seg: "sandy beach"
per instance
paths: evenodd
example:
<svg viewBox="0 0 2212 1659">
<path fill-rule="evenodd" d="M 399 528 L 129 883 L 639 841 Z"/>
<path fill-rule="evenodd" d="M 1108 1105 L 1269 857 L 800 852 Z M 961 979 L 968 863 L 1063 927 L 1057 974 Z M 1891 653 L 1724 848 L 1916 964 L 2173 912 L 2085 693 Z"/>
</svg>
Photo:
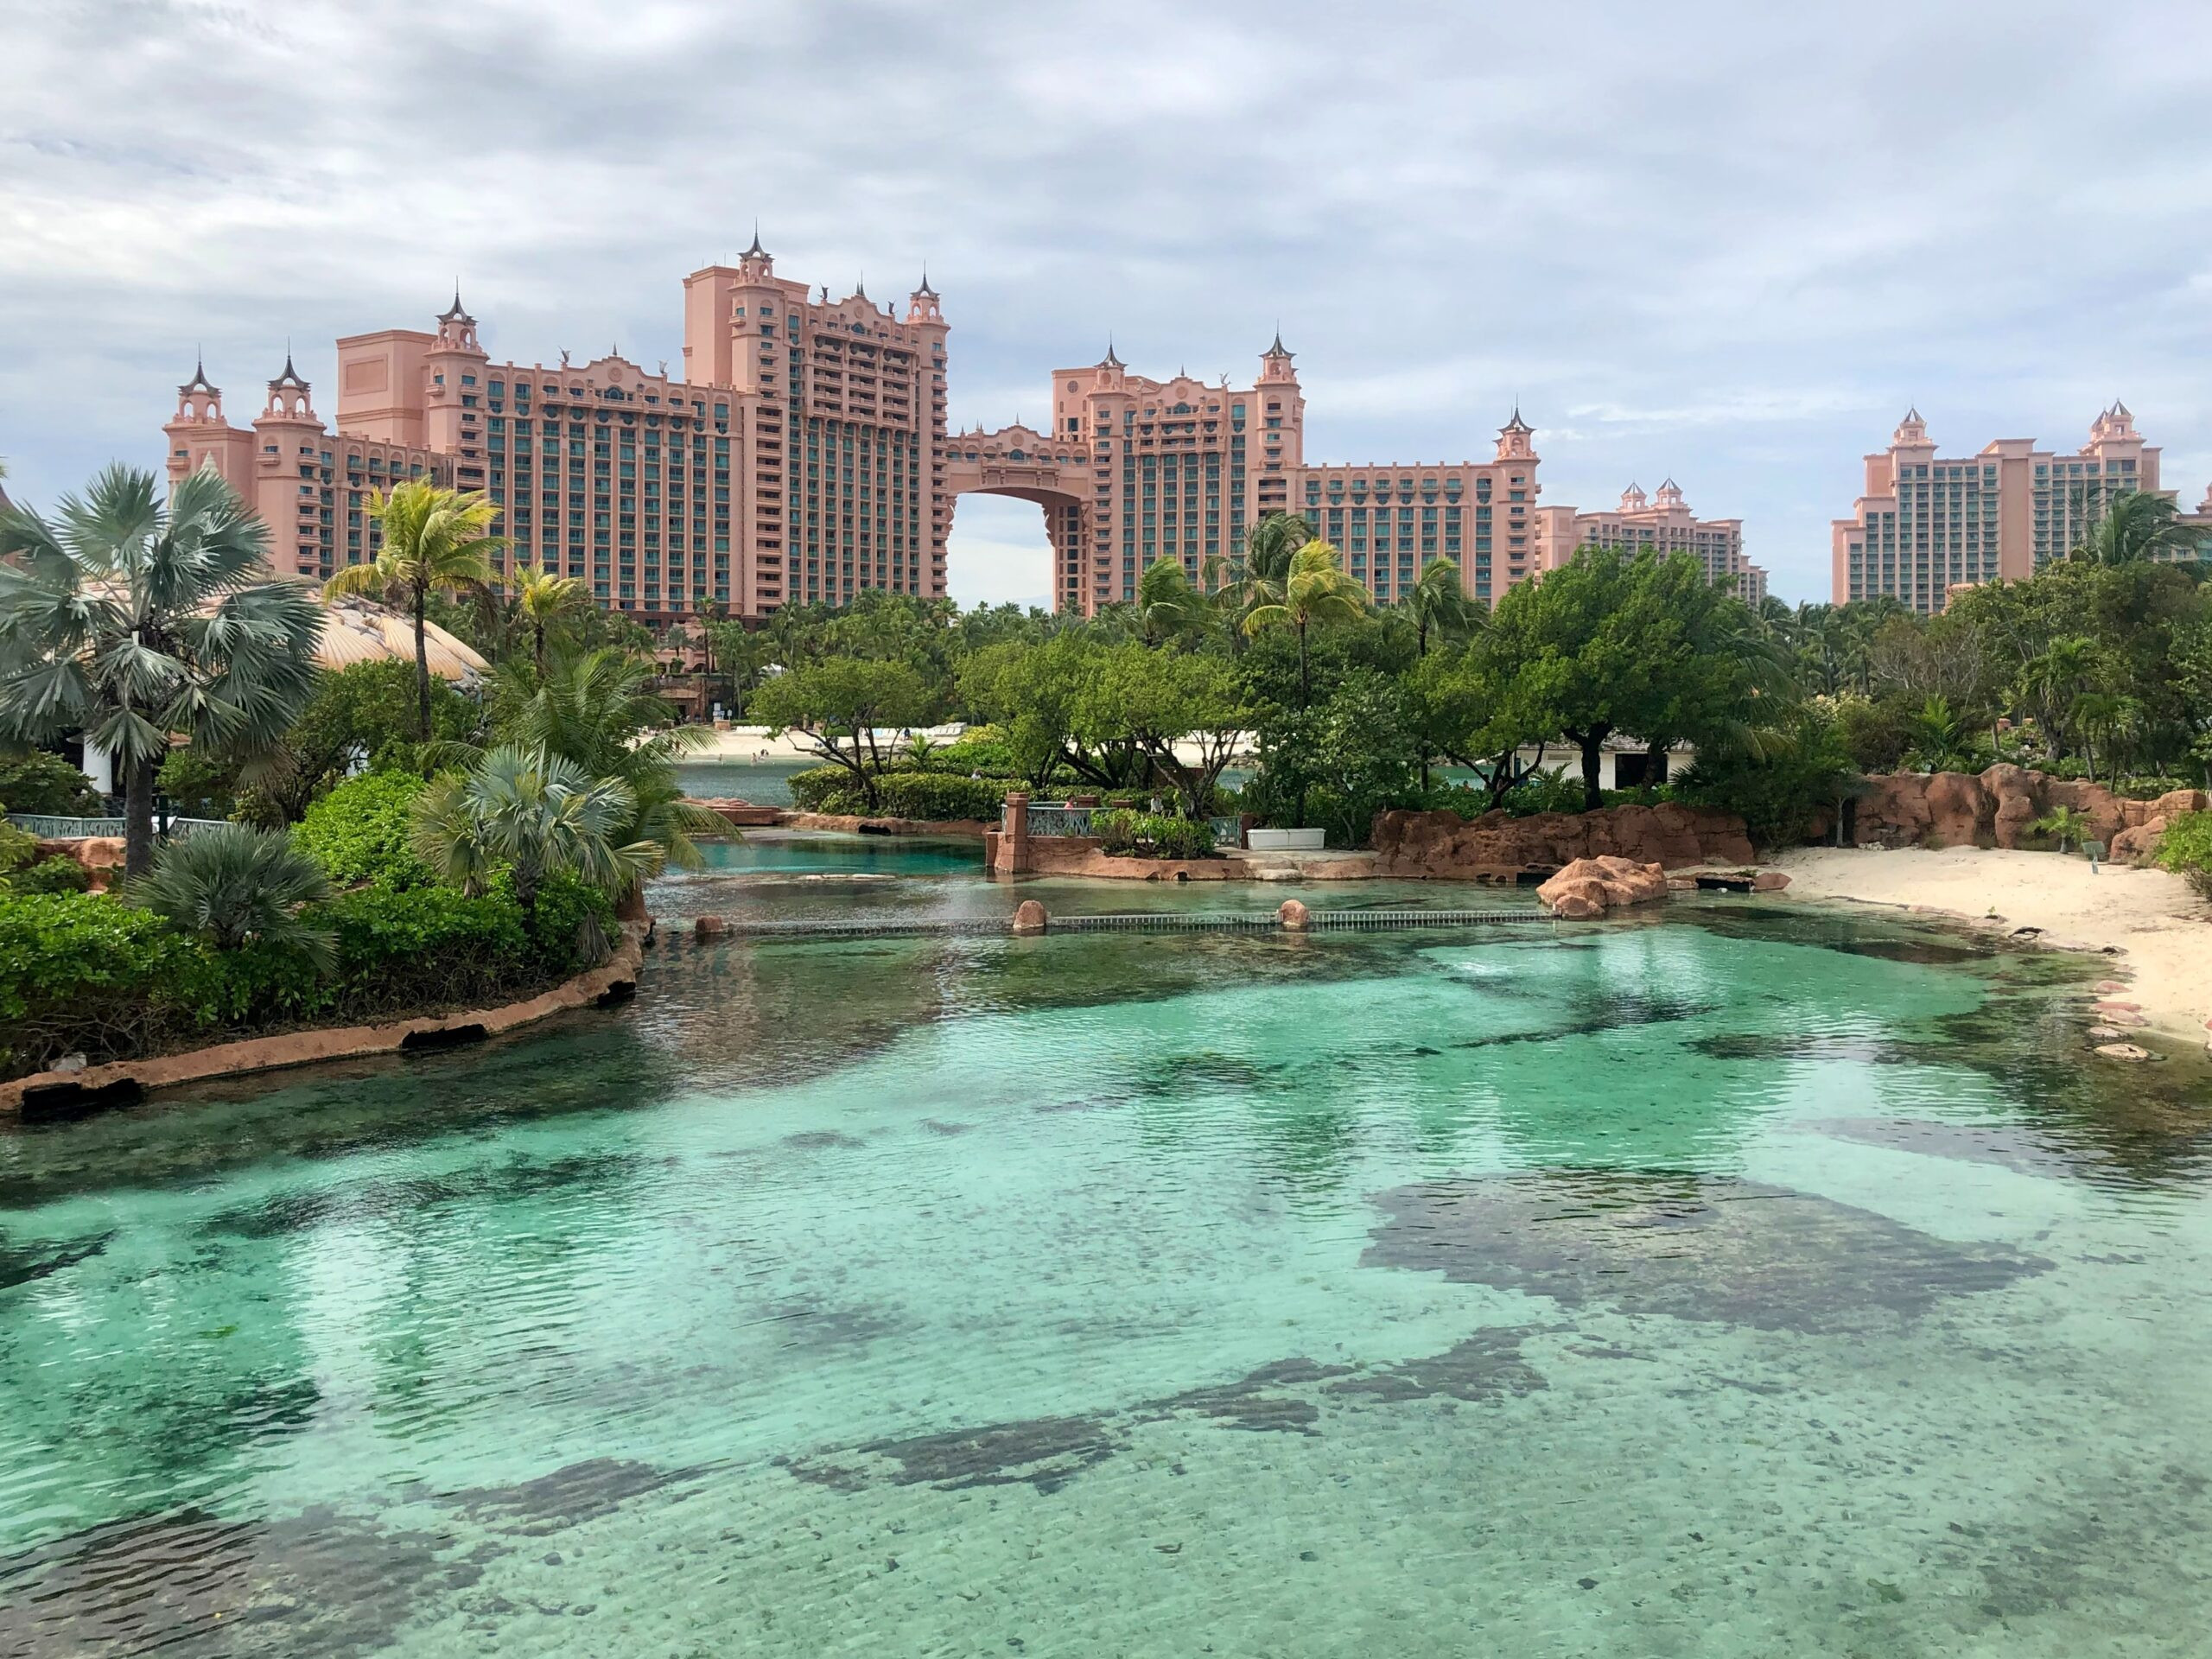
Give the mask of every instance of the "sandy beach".
<svg viewBox="0 0 2212 1659">
<path fill-rule="evenodd" d="M 1935 912 L 1986 925 L 2042 929 L 2041 944 L 2092 950 L 2114 947 L 2125 953 L 2113 959 L 2113 978 L 2129 982 L 2113 999 L 2136 1006 L 2151 1028 L 2202 1042 L 2212 1007 L 2212 907 L 2195 895 L 2181 878 L 2161 870 L 2090 866 L 2085 859 L 2046 853 L 1958 848 L 1940 850 L 1802 849 L 1771 861 L 1792 878 L 1786 897 L 1801 901 L 1850 901 Z"/>
</svg>

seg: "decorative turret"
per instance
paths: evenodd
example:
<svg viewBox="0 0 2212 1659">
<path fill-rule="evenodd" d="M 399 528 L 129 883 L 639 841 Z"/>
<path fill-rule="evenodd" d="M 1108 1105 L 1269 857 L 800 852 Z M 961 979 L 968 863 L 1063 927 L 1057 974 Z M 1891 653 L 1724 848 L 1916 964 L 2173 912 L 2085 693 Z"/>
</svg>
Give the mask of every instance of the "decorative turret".
<svg viewBox="0 0 2212 1659">
<path fill-rule="evenodd" d="M 909 322 L 940 322 L 944 321 L 938 294 L 930 285 L 925 265 L 918 285 L 910 295 L 909 310 L 905 320 Z"/>
<path fill-rule="evenodd" d="M 1296 382 L 1296 375 L 1294 365 L 1294 354 L 1283 346 L 1278 327 L 1269 348 L 1262 354 L 1261 384 Z"/>
<path fill-rule="evenodd" d="M 480 351 L 476 332 L 476 321 L 463 308 L 457 282 L 453 300 L 447 310 L 438 315 L 435 349 L 476 353 Z"/>
<path fill-rule="evenodd" d="M 175 422 L 224 423 L 220 390 L 206 377 L 203 360 L 196 359 L 194 378 L 178 388 L 179 400 Z"/>
<path fill-rule="evenodd" d="M 1641 512 L 1648 506 L 1647 497 L 1636 482 L 1632 481 L 1621 496 L 1619 511 L 1624 513 Z"/>
<path fill-rule="evenodd" d="M 1655 504 L 1662 511 L 1684 509 L 1685 505 L 1682 491 L 1669 476 L 1662 481 L 1656 493 Z"/>
<path fill-rule="evenodd" d="M 265 420 L 272 418 L 319 423 L 312 412 L 309 385 L 297 373 L 289 349 L 282 373 L 267 383 L 268 397 L 262 418 Z"/>
<path fill-rule="evenodd" d="M 2113 405 L 2100 413 L 2090 426 L 2090 439 L 2094 442 L 2135 439 L 2139 435 L 2133 429 L 2132 414 L 2122 403 L 2116 400 Z"/>
<path fill-rule="evenodd" d="M 1899 447 L 1930 447 L 1925 423 L 1914 405 L 1908 411 L 1893 433 L 1893 445 Z"/>
<path fill-rule="evenodd" d="M 1499 429 L 1496 456 L 1498 461 L 1534 461 L 1535 457 L 1532 444 L 1533 429 L 1522 418 L 1516 403 L 1508 423 Z"/>
<path fill-rule="evenodd" d="M 738 269 L 741 278 L 748 282 L 764 282 L 772 276 L 772 257 L 762 245 L 756 219 L 752 242 L 741 257 Z"/>
</svg>

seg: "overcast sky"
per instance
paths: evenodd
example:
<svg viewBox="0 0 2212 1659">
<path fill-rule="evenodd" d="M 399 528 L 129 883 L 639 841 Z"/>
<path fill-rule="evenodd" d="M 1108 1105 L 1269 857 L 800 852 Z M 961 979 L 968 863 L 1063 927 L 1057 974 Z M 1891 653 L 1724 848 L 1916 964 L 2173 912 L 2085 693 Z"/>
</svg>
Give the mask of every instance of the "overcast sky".
<svg viewBox="0 0 2212 1659">
<path fill-rule="evenodd" d="M 1866 453 L 1916 401 L 1948 454 L 2011 435 L 2075 447 L 2098 407 L 2123 397 L 2189 506 L 2212 477 L 2212 3 L 1846 7 L 1666 3 L 1480 5 L 763 3 L 761 0 L 231 4 L 0 0 L 0 446 L 15 493 L 41 505 L 111 457 L 151 466 L 197 342 L 235 420 L 252 415 L 289 341 L 327 415 L 336 334 L 428 322 L 460 278 L 494 357 L 554 360 L 561 348 L 680 363 L 682 275 L 762 235 L 784 275 L 895 300 L 926 263 L 950 321 L 955 424 L 1040 416 L 1050 369 L 1117 350 L 1140 372 L 1249 376 L 1278 320 L 1305 381 L 1309 460 L 1437 461 L 1482 458 L 1516 399 L 1536 429 L 1545 501 L 1598 507 L 1672 473 L 1700 513 L 1745 518 L 1747 549 L 1788 600 L 1827 597 L 1828 519 L 1848 513 Z M 960 508 L 950 569 L 957 597 L 1040 599 L 1049 588 L 1041 518 L 1027 504 L 969 497 Z"/>
</svg>

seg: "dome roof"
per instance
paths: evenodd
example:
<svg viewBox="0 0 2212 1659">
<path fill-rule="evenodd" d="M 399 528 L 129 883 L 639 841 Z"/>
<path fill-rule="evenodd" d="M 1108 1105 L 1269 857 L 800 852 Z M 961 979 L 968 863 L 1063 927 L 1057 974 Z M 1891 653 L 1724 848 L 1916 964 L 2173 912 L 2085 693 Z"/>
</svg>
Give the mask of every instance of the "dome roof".
<svg viewBox="0 0 2212 1659">
<path fill-rule="evenodd" d="M 414 643 L 411 623 L 374 602 L 349 597 L 327 605 L 315 654 L 318 665 L 334 671 L 363 661 L 413 660 Z M 469 685 L 490 671 L 490 664 L 468 645 L 433 622 L 425 626 L 426 654 L 430 672 L 442 679 Z"/>
</svg>

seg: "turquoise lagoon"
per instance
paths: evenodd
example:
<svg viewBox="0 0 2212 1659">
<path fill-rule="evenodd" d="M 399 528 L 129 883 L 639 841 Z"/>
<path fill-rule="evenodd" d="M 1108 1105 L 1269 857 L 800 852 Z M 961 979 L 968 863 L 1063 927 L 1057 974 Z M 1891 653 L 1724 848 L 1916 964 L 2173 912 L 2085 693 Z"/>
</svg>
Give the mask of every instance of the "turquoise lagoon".
<svg viewBox="0 0 2212 1659">
<path fill-rule="evenodd" d="M 2082 1656 L 2201 1654 L 2212 1550 L 2212 1210 L 2202 1062 L 2085 1072 L 2076 964 L 1866 922 L 1724 899 L 1592 927 L 1280 937 L 1181 933 L 700 944 L 668 931 L 632 1005 L 467 1052 L 301 1072 L 0 1138 L 0 1655 L 723 1655 Z M 981 914 L 1018 896 L 925 849 L 760 842 L 656 894 L 663 913 L 830 913 L 853 904 Z M 1091 887 L 1025 883 L 1051 906 L 1275 904 L 1285 889 Z M 1316 904 L 1465 897 L 1348 887 L 1300 894 Z"/>
</svg>

